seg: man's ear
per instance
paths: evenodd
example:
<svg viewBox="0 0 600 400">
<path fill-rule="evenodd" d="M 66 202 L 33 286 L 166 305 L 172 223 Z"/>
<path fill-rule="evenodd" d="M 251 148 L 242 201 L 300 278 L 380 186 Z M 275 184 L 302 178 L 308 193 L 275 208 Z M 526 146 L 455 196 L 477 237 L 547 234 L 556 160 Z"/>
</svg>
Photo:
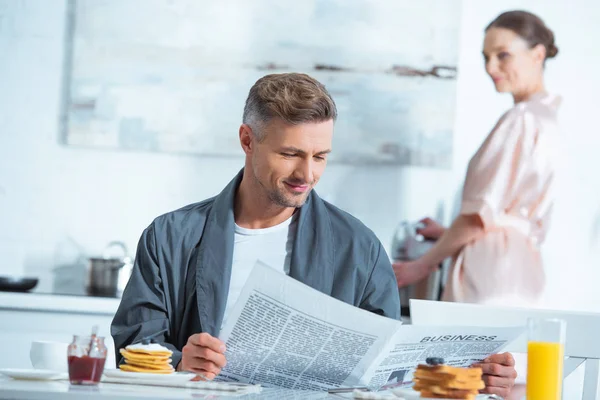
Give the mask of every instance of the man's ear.
<svg viewBox="0 0 600 400">
<path fill-rule="evenodd" d="M 254 134 L 251 127 L 246 124 L 242 124 L 239 129 L 239 134 L 240 144 L 243 150 L 247 155 L 252 153 L 254 145 Z"/>
</svg>

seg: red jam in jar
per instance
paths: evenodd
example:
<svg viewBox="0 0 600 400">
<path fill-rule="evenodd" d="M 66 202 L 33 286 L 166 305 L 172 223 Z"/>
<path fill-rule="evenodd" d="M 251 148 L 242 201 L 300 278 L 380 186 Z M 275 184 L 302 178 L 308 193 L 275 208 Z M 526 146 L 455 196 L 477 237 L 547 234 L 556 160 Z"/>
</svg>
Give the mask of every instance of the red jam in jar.
<svg viewBox="0 0 600 400">
<path fill-rule="evenodd" d="M 101 358 L 92 357 L 86 356 L 80 357 L 72 356 L 68 356 L 69 376 L 70 382 L 74 384 L 97 384 L 101 379 L 106 359 Z"/>
<path fill-rule="evenodd" d="M 68 359 L 69 379 L 71 384 L 94 385 L 100 383 L 106 360 L 107 350 L 105 346 L 103 337 L 88 337 L 74 336 L 73 341 L 69 346 L 68 353 Z"/>
</svg>

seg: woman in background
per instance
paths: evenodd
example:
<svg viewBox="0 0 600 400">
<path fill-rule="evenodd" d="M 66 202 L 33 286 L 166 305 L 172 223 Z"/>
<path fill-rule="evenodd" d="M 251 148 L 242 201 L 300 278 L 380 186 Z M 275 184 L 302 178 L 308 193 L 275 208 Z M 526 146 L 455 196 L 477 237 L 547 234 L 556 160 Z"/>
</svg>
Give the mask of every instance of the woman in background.
<svg viewBox="0 0 600 400">
<path fill-rule="evenodd" d="M 486 70 L 493 81 L 498 92 L 511 93 L 515 105 L 504 114 L 469 163 L 464 186 L 460 214 L 447 229 L 427 217 L 423 222 L 426 226 L 418 232 L 424 236 L 438 241 L 428 253 L 414 261 L 393 263 L 399 287 L 419 281 L 429 274 L 448 256 L 454 257 L 442 300 L 459 302 L 534 305 L 538 302 L 543 291 L 545 279 L 539 248 L 548 230 L 553 200 L 552 192 L 558 132 L 556 113 L 560 98 L 546 93 L 543 76 L 546 59 L 555 57 L 558 51 L 554 41 L 554 35 L 536 15 L 522 11 L 512 11 L 501 14 L 486 27 L 483 51 Z"/>
</svg>

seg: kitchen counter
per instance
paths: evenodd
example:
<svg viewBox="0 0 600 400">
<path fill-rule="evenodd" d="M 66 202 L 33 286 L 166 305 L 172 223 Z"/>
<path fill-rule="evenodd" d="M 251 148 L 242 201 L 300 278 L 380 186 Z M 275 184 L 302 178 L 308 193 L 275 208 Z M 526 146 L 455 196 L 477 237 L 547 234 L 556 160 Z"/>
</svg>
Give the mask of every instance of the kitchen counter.
<svg viewBox="0 0 600 400">
<path fill-rule="evenodd" d="M 55 294 L 25 293 L 0 292 L 0 310 L 29 311 L 46 311 L 64 313 L 103 315 L 113 316 L 118 308 L 120 302 L 120 298 L 110 298 L 86 296 L 78 296 Z"/>
<path fill-rule="evenodd" d="M 119 298 L 106 298 L 83 296 L 31 293 L 0 292 L 0 318 L 2 322 L 0 330 L 0 368 L 31 368 L 29 357 L 29 350 L 33 341 L 54 341 L 64 343 L 70 343 L 74 335 L 89 335 L 93 326 L 98 326 L 98 336 L 104 337 L 108 352 L 107 365 L 115 365 L 114 343 L 110 334 L 110 326 L 120 302 Z"/>
</svg>

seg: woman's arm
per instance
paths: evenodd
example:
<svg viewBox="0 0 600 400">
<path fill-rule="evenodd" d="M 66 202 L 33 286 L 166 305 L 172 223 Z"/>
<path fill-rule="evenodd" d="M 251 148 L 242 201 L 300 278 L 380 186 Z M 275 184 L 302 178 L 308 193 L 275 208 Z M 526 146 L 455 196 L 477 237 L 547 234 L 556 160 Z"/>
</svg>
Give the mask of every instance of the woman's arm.
<svg viewBox="0 0 600 400">
<path fill-rule="evenodd" d="M 449 228 L 445 230 L 434 246 L 427 253 L 417 260 L 405 262 L 400 261 L 393 264 L 393 268 L 396 275 L 397 283 L 399 287 L 403 287 L 419 281 L 427 276 L 446 258 L 455 254 L 459 251 L 467 244 L 481 237 L 485 232 L 483 223 L 478 214 L 460 214 L 455 220 Z"/>
<path fill-rule="evenodd" d="M 442 235 L 435 244 L 426 254 L 421 257 L 421 261 L 427 266 L 433 269 L 448 257 L 452 256 L 458 252 L 467 244 L 483 236 L 484 232 L 483 224 L 479 216 L 475 214 L 466 215 L 462 214 L 456 218 L 452 224 Z"/>
</svg>

